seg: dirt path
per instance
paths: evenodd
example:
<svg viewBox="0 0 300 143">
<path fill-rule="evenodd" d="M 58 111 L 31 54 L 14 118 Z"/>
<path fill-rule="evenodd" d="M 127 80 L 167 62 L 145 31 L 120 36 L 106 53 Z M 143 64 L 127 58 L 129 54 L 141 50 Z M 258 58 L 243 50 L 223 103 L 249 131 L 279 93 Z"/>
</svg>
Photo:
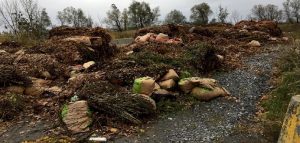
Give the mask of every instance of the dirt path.
<svg viewBox="0 0 300 143">
<path fill-rule="evenodd" d="M 122 138 L 115 141 L 116 142 L 153 142 L 157 143 L 162 142 L 222 142 L 270 142 L 265 139 L 263 134 L 257 133 L 241 133 L 239 128 L 242 124 L 248 126 L 252 125 L 256 110 L 256 105 L 262 94 L 270 89 L 268 82 L 271 76 L 272 64 L 276 59 L 277 54 L 279 50 L 279 47 L 273 47 L 260 54 L 244 59 L 245 68 L 239 69 L 226 73 L 219 73 L 213 77 L 219 81 L 225 87 L 231 92 L 232 96 L 236 97 L 238 101 L 231 101 L 224 98 L 220 98 L 209 102 L 203 102 L 195 106 L 188 110 L 182 111 L 175 114 L 166 116 L 150 124 L 145 127 L 145 132 L 138 135 L 127 138 Z"/>
</svg>

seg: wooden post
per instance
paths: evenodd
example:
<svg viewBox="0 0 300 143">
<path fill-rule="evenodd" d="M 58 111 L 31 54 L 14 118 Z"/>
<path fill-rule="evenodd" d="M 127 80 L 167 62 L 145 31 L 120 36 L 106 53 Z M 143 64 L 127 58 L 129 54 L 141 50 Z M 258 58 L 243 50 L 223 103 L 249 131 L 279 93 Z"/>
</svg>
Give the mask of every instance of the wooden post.
<svg viewBox="0 0 300 143">
<path fill-rule="evenodd" d="M 285 119 L 283 123 L 278 143 L 300 143 L 300 95 L 295 95 L 297 96 L 293 96 L 289 104 L 288 109 L 286 114 Z"/>
</svg>

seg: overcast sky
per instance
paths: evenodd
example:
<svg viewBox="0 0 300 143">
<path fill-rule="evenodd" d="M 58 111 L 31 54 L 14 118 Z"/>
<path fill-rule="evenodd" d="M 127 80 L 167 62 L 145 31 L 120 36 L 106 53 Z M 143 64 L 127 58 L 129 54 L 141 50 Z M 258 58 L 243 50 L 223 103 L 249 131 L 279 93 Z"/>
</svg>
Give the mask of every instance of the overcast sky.
<svg viewBox="0 0 300 143">
<path fill-rule="evenodd" d="M 139 1 L 144 1 L 150 4 L 151 7 L 155 7 L 160 6 L 161 15 L 160 19 L 164 19 L 165 15 L 172 10 L 175 9 L 182 11 L 184 15 L 188 18 L 190 14 L 190 10 L 193 5 L 203 3 L 201 2 L 206 2 L 210 5 L 212 10 L 216 13 L 220 4 L 225 7 L 231 12 L 237 10 L 244 18 L 249 14 L 252 7 L 256 4 L 274 4 L 282 8 L 282 4 L 284 0 L 136 0 Z M 92 17 L 97 23 L 105 18 L 107 12 L 110 8 L 110 4 L 116 4 L 120 10 L 128 7 L 133 0 L 38 0 L 40 6 L 47 9 L 48 14 L 52 19 L 53 23 L 57 23 L 56 14 L 57 16 L 57 11 L 60 11 L 66 7 L 71 6 L 76 8 L 80 8 L 84 10 L 86 14 L 91 15 Z"/>
</svg>

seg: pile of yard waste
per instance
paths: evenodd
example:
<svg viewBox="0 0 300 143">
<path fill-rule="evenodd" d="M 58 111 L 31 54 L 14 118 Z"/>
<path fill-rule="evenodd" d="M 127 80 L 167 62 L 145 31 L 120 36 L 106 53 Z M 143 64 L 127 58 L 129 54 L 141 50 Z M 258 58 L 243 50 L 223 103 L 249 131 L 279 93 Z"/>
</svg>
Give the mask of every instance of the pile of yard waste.
<svg viewBox="0 0 300 143">
<path fill-rule="evenodd" d="M 108 138 L 116 134 L 127 135 L 133 124 L 140 124 L 154 117 L 160 110 L 156 103 L 162 103 L 166 100 L 179 103 L 181 99 L 193 97 L 193 99 L 207 102 L 215 98 L 229 96 L 229 92 L 220 85 L 216 80 L 209 78 L 212 72 L 232 69 L 240 66 L 242 57 L 261 51 L 263 45 L 288 41 L 274 21 L 241 21 L 235 25 L 225 24 L 215 24 L 202 26 L 184 25 L 166 25 L 144 28 L 137 31 L 134 42 L 124 47 L 118 47 L 111 43 L 111 37 L 103 28 L 82 28 L 58 27 L 51 30 L 49 39 L 33 47 L 26 48 L 15 42 L 5 42 L 0 45 L 0 120 L 11 120 L 18 112 L 22 112 L 24 104 L 32 104 L 33 112 L 51 118 L 61 119 L 61 125 L 73 134 L 82 133 L 90 133 L 97 129 L 104 136 Z M 26 98 L 31 100 L 24 103 L 19 101 L 16 107 L 6 102 L 15 98 L 19 100 Z M 5 109 L 7 107 L 12 108 L 11 112 Z"/>
<path fill-rule="evenodd" d="M 50 31 L 50 38 L 47 40 L 33 47 L 24 47 L 16 42 L 3 42 L 0 46 L 0 87 L 2 92 L 8 92 L 12 94 L 25 95 L 37 97 L 46 96 L 59 96 L 61 92 L 68 90 L 69 86 L 68 83 L 70 78 L 73 77 L 79 73 L 85 73 L 98 65 L 96 64 L 101 64 L 110 59 L 118 52 L 116 46 L 110 44 L 111 38 L 109 34 L 102 28 L 80 28 L 58 27 Z"/>
</svg>

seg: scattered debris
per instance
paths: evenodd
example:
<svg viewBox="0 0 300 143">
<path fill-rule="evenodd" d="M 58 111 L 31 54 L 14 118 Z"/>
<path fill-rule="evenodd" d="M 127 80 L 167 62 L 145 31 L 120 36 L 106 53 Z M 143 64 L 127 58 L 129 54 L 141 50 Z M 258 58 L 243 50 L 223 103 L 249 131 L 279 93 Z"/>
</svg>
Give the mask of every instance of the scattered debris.
<svg viewBox="0 0 300 143">
<path fill-rule="evenodd" d="M 152 42 L 156 42 L 170 44 L 179 44 L 183 43 L 182 39 L 180 38 L 174 37 L 176 38 L 171 38 L 167 35 L 163 33 L 156 34 L 152 33 L 147 33 L 147 34 L 142 36 L 138 36 L 135 38 L 135 42 L 138 43 Z"/>
<path fill-rule="evenodd" d="M 91 137 L 90 136 L 89 141 L 96 142 L 107 142 L 107 138 L 103 137 Z"/>
<path fill-rule="evenodd" d="M 207 78 L 191 77 L 191 75 L 208 75 L 213 71 L 221 71 L 242 66 L 241 57 L 250 55 L 259 52 L 262 45 L 290 40 L 286 37 L 281 37 L 282 33 L 276 22 L 268 21 L 241 21 L 235 25 L 225 24 L 211 24 L 203 26 L 181 25 L 172 24 L 145 28 L 138 30 L 133 43 L 119 49 L 111 43 L 111 37 L 103 28 L 73 28 L 64 26 L 55 28 L 50 31 L 49 39 L 33 47 L 26 48 L 15 42 L 5 42 L 0 45 L 0 90 L 7 94 L 19 94 L 31 99 L 42 109 L 55 118 L 54 114 L 61 114 L 64 122 L 69 130 L 74 133 L 87 132 L 90 126 L 94 130 L 96 125 L 89 126 L 92 120 L 96 120 L 101 126 L 113 122 L 117 124 L 121 121 L 138 124 L 151 117 L 156 111 L 156 103 L 166 100 L 175 101 L 180 97 L 192 96 L 202 101 L 208 101 L 220 96 L 225 96 L 229 95 L 226 89 L 220 86 L 216 80 Z M 10 100 L 20 96 L 0 96 L 0 111 L 1 119 L 7 120 L 13 118 L 14 114 L 22 111 L 23 106 L 15 107 Z M 105 141 L 109 139 L 96 136 L 88 139 L 92 141 Z M 114 133 L 124 133 L 118 126 L 119 130 L 112 128 L 107 132 Z M 66 104 L 61 113 L 59 108 L 61 104 Z M 93 115 L 89 112 L 89 108 L 93 111 Z M 11 112 L 6 109 L 12 108 Z"/>
<path fill-rule="evenodd" d="M 83 64 L 83 67 L 86 69 L 88 69 L 96 64 L 94 61 L 90 61 L 88 62 Z"/>
<path fill-rule="evenodd" d="M 247 44 L 248 46 L 253 47 L 260 47 L 261 45 L 259 41 L 253 40 Z"/>
</svg>

